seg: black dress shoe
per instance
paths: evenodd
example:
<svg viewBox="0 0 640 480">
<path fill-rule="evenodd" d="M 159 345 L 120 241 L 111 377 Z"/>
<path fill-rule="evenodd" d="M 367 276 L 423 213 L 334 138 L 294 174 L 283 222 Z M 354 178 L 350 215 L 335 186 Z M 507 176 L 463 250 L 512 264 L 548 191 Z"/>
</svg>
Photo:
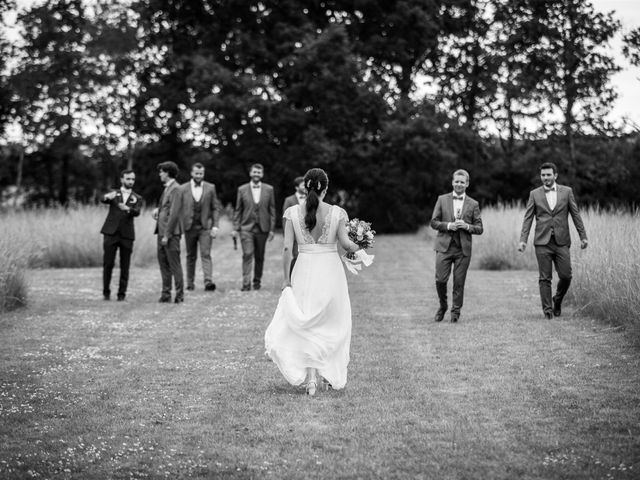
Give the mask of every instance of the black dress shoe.
<svg viewBox="0 0 640 480">
<path fill-rule="evenodd" d="M 241 291 L 250 291 L 251 289 L 252 288 L 248 285 L 244 285 L 241 287 Z"/>
<path fill-rule="evenodd" d="M 544 313 L 545 319 L 551 320 L 552 318 L 553 320 L 553 313 L 551 312 L 546 312 Z"/>
<path fill-rule="evenodd" d="M 103 294 L 103 298 L 105 301 L 109 301 L 110 299 L 110 294 Z"/>
<path fill-rule="evenodd" d="M 169 297 L 159 297 L 161 298 L 157 301 L 160 303 L 169 303 L 171 302 L 171 298 Z"/>
<path fill-rule="evenodd" d="M 260 290 L 261 286 L 260 284 L 253 284 L 253 290 Z"/>
<path fill-rule="evenodd" d="M 561 316 L 561 302 L 554 300 L 553 303 L 553 315 L 557 317 Z"/>
<path fill-rule="evenodd" d="M 174 303 L 179 304 L 179 303 L 183 303 L 184 302 L 184 298 L 180 297 L 176 297 L 174 301 Z"/>
<path fill-rule="evenodd" d="M 193 290 L 195 289 L 194 285 L 187 285 L 186 288 L 186 290 Z"/>
<path fill-rule="evenodd" d="M 205 291 L 214 291 L 216 290 L 216 286 L 215 283 L 210 282 L 210 283 L 205 284 L 205 288 L 204 286 Z"/>
<path fill-rule="evenodd" d="M 118 294 L 117 299 L 117 301 L 124 301 L 125 299 L 125 295 L 123 294 Z"/>
<path fill-rule="evenodd" d="M 435 322 L 440 322 L 444 319 L 445 311 L 446 313 L 446 308 L 440 308 L 436 313 L 434 319 Z"/>
<path fill-rule="evenodd" d="M 457 323 L 459 319 L 460 315 L 459 313 L 452 313 L 451 315 L 450 322 L 453 323 Z"/>
</svg>

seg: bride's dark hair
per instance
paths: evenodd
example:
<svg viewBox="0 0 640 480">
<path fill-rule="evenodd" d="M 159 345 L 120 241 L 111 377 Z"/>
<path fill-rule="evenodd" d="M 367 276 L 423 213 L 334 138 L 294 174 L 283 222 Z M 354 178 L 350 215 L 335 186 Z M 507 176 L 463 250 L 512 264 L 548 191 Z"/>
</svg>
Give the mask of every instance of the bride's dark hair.
<svg viewBox="0 0 640 480">
<path fill-rule="evenodd" d="M 305 223 L 306 227 L 310 231 L 314 228 L 317 222 L 316 217 L 317 210 L 320 202 L 320 193 L 326 189 L 328 185 L 328 177 L 325 171 L 319 168 L 312 168 L 305 173 L 304 180 L 304 184 L 307 191 Z"/>
</svg>

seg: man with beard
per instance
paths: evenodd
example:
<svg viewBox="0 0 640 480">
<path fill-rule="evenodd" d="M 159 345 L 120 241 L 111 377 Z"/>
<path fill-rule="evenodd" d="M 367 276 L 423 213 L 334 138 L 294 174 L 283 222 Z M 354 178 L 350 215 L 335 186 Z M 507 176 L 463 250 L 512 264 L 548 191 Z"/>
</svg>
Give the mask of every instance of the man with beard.
<svg viewBox="0 0 640 480">
<path fill-rule="evenodd" d="M 233 220 L 234 230 L 232 234 L 234 238 L 240 237 L 243 255 L 242 269 L 243 273 L 243 278 L 241 291 L 257 290 L 261 288 L 265 249 L 267 240 L 271 241 L 274 236 L 276 219 L 274 190 L 272 186 L 262 182 L 264 167 L 257 163 L 251 166 L 249 174 L 250 182 L 242 185 L 238 188 Z M 254 267 L 253 280 L 251 276 L 252 263 Z"/>
<path fill-rule="evenodd" d="M 132 169 L 122 170 L 120 177 L 121 187 L 106 194 L 101 198 L 101 202 L 109 205 L 109 211 L 101 232 L 104 236 L 103 247 L 104 251 L 103 262 L 103 296 L 105 300 L 110 300 L 110 284 L 117 251 L 120 250 L 120 276 L 117 297 L 118 302 L 125 300 L 128 283 L 130 262 L 135 238 L 134 225 L 134 218 L 139 216 L 142 202 L 142 198 L 131 190 L 135 183 L 135 174 Z"/>
</svg>

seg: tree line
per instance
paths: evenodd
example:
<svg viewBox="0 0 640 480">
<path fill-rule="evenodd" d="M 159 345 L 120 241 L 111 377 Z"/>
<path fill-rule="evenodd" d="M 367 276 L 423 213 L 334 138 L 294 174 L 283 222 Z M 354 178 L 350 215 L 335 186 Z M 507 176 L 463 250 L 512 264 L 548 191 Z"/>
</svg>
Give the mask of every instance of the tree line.
<svg viewBox="0 0 640 480">
<path fill-rule="evenodd" d="M 602 205 L 634 205 L 638 200 L 637 184 L 640 179 L 640 142 L 637 128 L 605 120 L 617 96 L 609 80 L 620 69 L 609 43 L 622 29 L 614 13 L 600 13 L 587 0 L 336 0 L 300 2 L 292 0 L 98 0 L 46 0 L 17 13 L 16 25 L 22 38 L 11 42 L 6 31 L 0 38 L 0 129 L 20 127 L 21 142 L 5 143 L 0 155 L 0 189 L 18 188 L 32 205 L 95 201 L 97 193 L 116 184 L 120 168 L 133 167 L 138 175 L 137 188 L 151 204 L 162 190 L 154 166 L 168 159 L 180 165 L 184 181 L 193 162 L 203 162 L 224 203 L 234 202 L 237 185 L 246 181 L 249 165 L 260 161 L 281 199 L 292 192 L 292 179 L 315 165 L 330 172 L 332 197 L 352 214 L 371 220 L 379 231 L 409 231 L 424 223 L 439 193 L 449 188 L 452 169 L 467 168 L 471 174 L 470 193 L 484 203 L 523 200 L 536 181 L 538 164 L 549 159 L 559 165 L 562 179 L 573 184 L 581 201 Z M 625 34 L 622 53 L 636 66 L 640 65 L 640 28 Z M 0 0 L 0 15 L 16 10 L 14 0 Z"/>
</svg>

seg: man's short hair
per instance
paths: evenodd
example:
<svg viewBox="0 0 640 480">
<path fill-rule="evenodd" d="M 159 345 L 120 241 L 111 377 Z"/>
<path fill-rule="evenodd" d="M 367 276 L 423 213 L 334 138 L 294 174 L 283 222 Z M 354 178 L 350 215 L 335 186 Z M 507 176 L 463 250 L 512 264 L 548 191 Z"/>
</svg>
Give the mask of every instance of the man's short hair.
<svg viewBox="0 0 640 480">
<path fill-rule="evenodd" d="M 293 186 L 297 188 L 300 183 L 304 182 L 304 177 L 300 176 L 296 177 L 294 180 Z"/>
<path fill-rule="evenodd" d="M 123 178 L 125 175 L 133 173 L 134 174 L 135 174 L 134 170 L 129 168 L 127 169 L 122 170 L 120 174 L 120 178 Z"/>
<path fill-rule="evenodd" d="M 178 173 L 178 168 L 176 164 L 174 162 L 170 161 L 159 163 L 157 167 L 159 171 L 163 171 L 167 173 L 168 174 L 170 178 L 176 178 L 176 177 Z"/>
<path fill-rule="evenodd" d="M 541 171 L 544 169 L 552 169 L 554 174 L 557 174 L 557 167 L 554 163 L 550 162 L 546 162 L 541 165 L 540 166 L 539 170 Z"/>
<path fill-rule="evenodd" d="M 203 169 L 205 168 L 203 164 L 199 162 L 197 162 L 192 165 L 191 170 L 196 169 Z"/>
<path fill-rule="evenodd" d="M 463 169 L 459 169 L 455 171 L 452 176 L 452 179 L 456 177 L 454 176 L 465 176 L 468 184 L 470 181 L 470 177 L 469 172 Z"/>
<path fill-rule="evenodd" d="M 255 163 L 251 165 L 250 170 L 255 169 L 253 168 L 258 169 L 264 171 L 264 168 L 262 164 L 258 163 Z"/>
</svg>

